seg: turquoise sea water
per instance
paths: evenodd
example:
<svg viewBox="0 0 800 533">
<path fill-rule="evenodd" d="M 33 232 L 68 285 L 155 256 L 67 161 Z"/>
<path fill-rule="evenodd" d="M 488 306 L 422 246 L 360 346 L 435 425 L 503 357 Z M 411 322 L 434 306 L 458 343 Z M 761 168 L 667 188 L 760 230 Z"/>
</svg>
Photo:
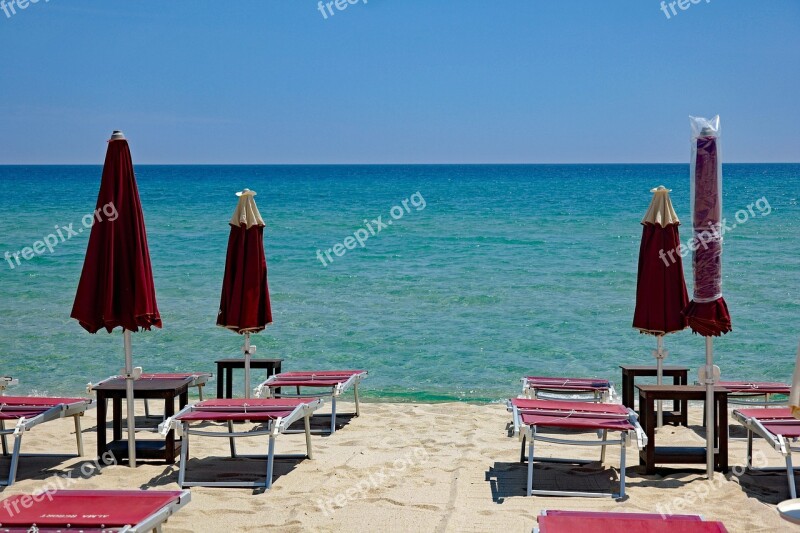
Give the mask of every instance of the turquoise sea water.
<svg viewBox="0 0 800 533">
<path fill-rule="evenodd" d="M 265 235 L 274 323 L 254 339 L 260 357 L 282 356 L 285 369 L 366 368 L 371 375 L 364 385 L 368 396 L 399 401 L 497 400 L 519 392 L 519 377 L 526 374 L 596 376 L 619 381 L 618 364 L 650 364 L 655 340 L 632 329 L 640 221 L 651 199 L 650 188 L 662 184 L 672 189 L 675 207 L 684 222 L 689 222 L 688 165 L 475 166 L 137 166 L 137 175 L 145 216 L 163 329 L 134 335 L 134 361 L 147 371 L 212 370 L 215 358 L 238 356 L 242 338 L 215 326 L 230 217 L 237 201 L 233 193 L 247 186 L 259 193 L 256 199 L 267 224 Z M 714 343 L 724 378 L 790 380 L 797 346 L 800 305 L 799 205 L 800 165 L 726 165 L 724 169 L 724 211 L 729 220 L 747 218 L 725 236 L 724 288 L 735 330 Z M 17 392 L 81 394 L 87 382 L 105 378 L 122 367 L 122 333 L 89 335 L 69 315 L 88 239 L 88 229 L 12 269 L 7 260 L 0 264 L 0 373 L 21 378 Z M 101 171 L 99 166 L 0 167 L 0 253 L 19 251 L 67 224 L 80 229 L 82 217 L 94 209 Z M 379 215 L 385 223 L 396 205 L 404 215 L 358 247 L 324 266 L 315 254 L 339 243 Z M 668 363 L 699 367 L 704 359 L 704 340 L 686 331 L 667 337 Z M 691 261 L 684 264 L 691 294 Z M 687 223 L 681 233 L 684 242 L 691 236 Z"/>
</svg>

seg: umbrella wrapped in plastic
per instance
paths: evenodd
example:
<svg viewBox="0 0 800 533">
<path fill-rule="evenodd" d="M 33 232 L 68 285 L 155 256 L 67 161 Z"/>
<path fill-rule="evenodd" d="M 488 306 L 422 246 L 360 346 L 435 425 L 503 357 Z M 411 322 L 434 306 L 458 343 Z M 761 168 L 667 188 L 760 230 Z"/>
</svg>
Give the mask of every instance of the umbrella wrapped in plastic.
<svg viewBox="0 0 800 533">
<path fill-rule="evenodd" d="M 706 337 L 706 365 L 700 371 L 701 380 L 706 386 L 707 473 L 709 478 L 713 477 L 714 453 L 714 396 L 714 385 L 720 371 L 713 363 L 713 345 L 712 338 L 731 331 L 731 319 L 722 292 L 722 165 L 720 155 L 720 117 L 710 119 L 690 117 L 692 133 L 691 188 L 691 205 L 693 229 L 693 274 L 694 284 L 692 300 L 683 312 L 692 331 Z"/>
<path fill-rule="evenodd" d="M 688 303 L 688 295 L 684 278 L 679 229 L 680 222 L 671 202 L 669 191 L 663 185 L 651 190 L 653 197 L 648 210 L 641 222 L 642 228 L 637 281 L 636 304 L 633 322 L 633 327 L 639 329 L 641 333 L 653 335 L 657 337 L 657 348 L 653 353 L 657 363 L 657 383 L 662 385 L 663 375 L 663 360 L 669 354 L 664 349 L 663 338 L 667 334 L 683 330 L 686 326 L 686 320 L 681 313 Z M 662 425 L 663 411 L 659 400 L 658 409 L 658 427 Z"/>
<path fill-rule="evenodd" d="M 157 304 L 144 220 L 129 147 L 122 132 L 116 130 L 109 141 L 95 213 L 98 218 L 92 227 L 84 263 L 71 315 L 86 330 L 93 334 L 104 328 L 110 333 L 115 327 L 122 327 L 124 339 L 128 442 L 128 456 L 130 467 L 136 465 L 134 401 L 133 381 L 138 378 L 141 369 L 134 370 L 132 363 L 132 350 L 131 333 L 141 329 L 161 328 L 162 324 Z"/>
<path fill-rule="evenodd" d="M 243 348 L 245 360 L 245 397 L 249 399 L 251 390 L 250 371 L 250 358 L 257 348 L 250 345 L 250 334 L 262 331 L 272 320 L 270 300 L 267 279 L 267 268 L 263 240 L 263 233 L 265 225 L 254 200 L 256 192 L 245 189 L 237 194 L 239 201 L 230 222 L 230 230 L 220 304 L 217 320 L 217 325 L 246 336 Z"/>
</svg>

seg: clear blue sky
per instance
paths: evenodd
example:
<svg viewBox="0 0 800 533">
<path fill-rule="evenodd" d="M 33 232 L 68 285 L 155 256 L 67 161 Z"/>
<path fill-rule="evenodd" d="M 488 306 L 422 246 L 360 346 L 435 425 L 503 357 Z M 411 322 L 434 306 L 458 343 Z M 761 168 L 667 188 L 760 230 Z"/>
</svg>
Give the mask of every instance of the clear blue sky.
<svg viewBox="0 0 800 533">
<path fill-rule="evenodd" d="M 122 128 L 130 139 L 136 163 L 395 163 L 684 162 L 688 160 L 688 115 L 722 114 L 726 162 L 800 162 L 800 0 L 702 0 L 668 19 L 657 0 L 363 0 L 324 18 L 316 0 L 157 1 L 89 0 L 41 0 L 9 17 L 0 9 L 0 163 L 101 163 L 110 130 Z"/>
</svg>

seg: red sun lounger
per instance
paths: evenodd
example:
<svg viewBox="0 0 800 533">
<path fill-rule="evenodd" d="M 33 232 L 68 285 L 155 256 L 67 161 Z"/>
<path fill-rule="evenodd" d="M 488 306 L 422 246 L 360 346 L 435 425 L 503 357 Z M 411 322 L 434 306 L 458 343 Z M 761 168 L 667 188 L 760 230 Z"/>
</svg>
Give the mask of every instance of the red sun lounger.
<svg viewBox="0 0 800 533">
<path fill-rule="evenodd" d="M 597 378 L 579 378 L 557 377 L 526 376 L 522 378 L 523 389 L 522 396 L 531 399 L 557 399 L 573 401 L 607 402 L 611 400 L 615 394 L 614 388 L 609 380 Z"/>
<path fill-rule="evenodd" d="M 330 434 L 334 433 L 336 429 L 336 407 L 337 398 L 352 387 L 354 392 L 356 413 L 338 413 L 343 414 L 359 416 L 360 412 L 358 389 L 359 382 L 366 377 L 368 373 L 362 370 L 335 370 L 331 371 L 312 371 L 286 372 L 271 376 L 256 388 L 256 396 L 275 397 L 331 397 L 331 419 Z M 317 388 L 330 389 L 330 393 L 301 394 L 301 388 Z M 285 389 L 295 388 L 295 393 L 286 393 Z"/>
<path fill-rule="evenodd" d="M 512 412 L 515 433 L 522 441 L 521 462 L 526 460 L 525 449 L 526 439 L 528 444 L 527 460 L 528 464 L 527 494 L 594 497 L 607 496 L 618 499 L 625 498 L 626 448 L 633 441 L 640 451 L 646 446 L 647 438 L 639 423 L 637 414 L 632 410 L 617 404 L 599 404 L 583 402 L 548 400 L 537 400 L 517 398 L 509 400 L 509 407 Z M 592 462 L 570 459 L 548 458 L 539 458 L 534 456 L 534 445 L 536 440 L 557 444 L 587 446 L 601 446 L 600 464 L 605 461 L 605 447 L 610 444 L 621 444 L 619 493 L 609 493 L 533 490 L 534 461 L 579 464 Z M 569 439 L 543 435 L 540 430 L 546 428 L 555 428 L 579 433 L 594 432 L 601 432 L 602 436 L 598 441 Z M 608 431 L 620 432 L 619 440 L 608 440 Z"/>
<path fill-rule="evenodd" d="M 664 516 L 656 514 L 565 511 L 549 511 L 543 511 L 538 520 L 538 528 L 533 531 L 539 533 L 564 533 L 610 531 L 623 531 L 627 533 L 727 533 L 727 529 L 721 522 L 703 521 L 700 516 L 692 515 L 670 515 Z"/>
<path fill-rule="evenodd" d="M 23 434 L 36 426 L 53 420 L 70 416 L 74 418 L 77 443 L 79 457 L 84 454 L 83 448 L 80 419 L 84 412 L 94 406 L 94 401 L 90 399 L 77 398 L 21 397 L 13 396 L 0 396 L 0 436 L 4 456 L 8 456 L 7 435 L 13 435 L 15 440 L 11 457 L 10 471 L 7 481 L 0 480 L 0 486 L 10 486 L 15 482 Z M 13 428 L 6 428 L 6 421 L 14 424 Z"/>
<path fill-rule="evenodd" d="M 274 458 L 312 458 L 310 419 L 312 413 L 322 405 L 323 400 L 318 399 L 285 398 L 273 399 L 227 399 L 207 400 L 186 407 L 160 425 L 159 429 L 164 436 L 173 428 L 183 439 L 181 449 L 179 477 L 178 483 L 181 488 L 195 486 L 220 487 L 262 487 L 268 489 L 272 486 Z M 227 438 L 230 442 L 231 457 L 267 458 L 266 480 L 257 482 L 239 482 L 235 481 L 213 482 L 187 482 L 185 478 L 187 467 L 190 435 L 210 437 Z M 292 423 L 304 419 L 307 451 L 306 455 L 275 455 L 275 440 L 279 434 L 286 433 Z M 236 455 L 235 438 L 242 437 L 266 436 L 270 437 L 267 456 L 248 456 Z M 261 423 L 263 428 L 242 432 L 233 432 L 233 424 L 237 421 L 247 421 Z M 190 424 L 197 423 L 207 427 L 209 422 L 227 423 L 228 432 L 193 429 Z"/>
<path fill-rule="evenodd" d="M 0 532 L 66 533 L 72 531 L 84 533 L 122 532 L 127 533 L 162 532 L 161 526 L 176 512 L 191 500 L 190 491 L 99 490 L 57 490 L 34 495 L 16 495 L 0 501 Z"/>
<path fill-rule="evenodd" d="M 774 382 L 721 381 L 717 383 L 717 386 L 724 387 L 730 391 L 728 398 L 729 403 L 751 406 L 787 405 L 789 395 L 791 391 L 791 385 L 786 383 Z M 772 400 L 772 395 L 785 395 L 786 399 Z M 754 400 L 754 398 L 763 398 L 763 401 Z"/>
<path fill-rule="evenodd" d="M 733 417 L 747 429 L 747 458 L 746 465 L 749 469 L 764 471 L 777 470 L 773 468 L 766 468 L 756 469 L 752 467 L 752 458 L 753 434 L 757 434 L 766 440 L 774 449 L 782 454 L 785 458 L 786 470 L 791 498 L 797 498 L 792 461 L 792 452 L 800 450 L 798 446 L 792 447 L 790 443 L 800 437 L 800 421 L 792 416 L 790 408 L 755 408 L 733 410 Z"/>
</svg>

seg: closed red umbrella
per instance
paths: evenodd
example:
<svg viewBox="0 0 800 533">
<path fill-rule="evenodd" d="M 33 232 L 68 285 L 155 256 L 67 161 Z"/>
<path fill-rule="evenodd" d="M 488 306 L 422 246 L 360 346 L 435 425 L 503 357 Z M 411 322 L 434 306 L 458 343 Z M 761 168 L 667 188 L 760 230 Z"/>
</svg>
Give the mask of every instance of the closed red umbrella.
<svg viewBox="0 0 800 533">
<path fill-rule="evenodd" d="M 230 230 L 220 305 L 217 321 L 218 325 L 245 336 L 245 343 L 243 349 L 245 360 L 245 397 L 249 399 L 251 390 L 250 373 L 250 356 L 256 351 L 256 347 L 250 345 L 250 334 L 262 331 L 272 320 L 271 310 L 267 280 L 267 268 L 263 240 L 263 232 L 265 225 L 254 200 L 255 192 L 245 189 L 237 194 L 239 201 L 230 223 Z"/>
<path fill-rule="evenodd" d="M 91 334 L 103 328 L 110 332 L 117 327 L 123 327 L 125 354 L 125 376 L 127 380 L 127 392 L 129 464 L 135 467 L 135 424 L 133 394 L 134 371 L 132 364 L 131 332 L 162 325 L 157 305 L 144 221 L 129 146 L 121 131 L 115 131 L 109 141 L 95 213 L 83 268 L 71 314 Z"/>
<path fill-rule="evenodd" d="M 653 197 L 649 208 L 642 221 L 642 235 L 640 247 L 635 310 L 633 322 L 633 327 L 639 329 L 641 333 L 655 335 L 657 339 L 657 349 L 653 353 L 657 361 L 657 382 L 661 385 L 663 374 L 663 360 L 668 354 L 663 348 L 663 338 L 666 334 L 683 330 L 686 326 L 686 320 L 681 313 L 688 303 L 688 296 L 684 276 L 678 227 L 680 223 L 669 196 L 670 191 L 662 186 L 651 190 Z M 662 425 L 662 409 L 659 401 L 658 412 L 658 426 Z"/>
<path fill-rule="evenodd" d="M 714 405 L 714 386 L 719 369 L 713 365 L 713 348 L 712 337 L 732 331 L 731 320 L 726 303 L 722 295 L 722 250 L 723 238 L 721 234 L 722 210 L 722 167 L 719 148 L 720 122 L 719 115 L 710 120 L 697 117 L 690 117 L 692 129 L 691 193 L 694 239 L 693 270 L 694 278 L 693 299 L 684 311 L 690 329 L 706 338 L 706 365 L 700 371 L 706 386 L 707 426 L 707 476 L 713 478 L 714 454 L 714 409 L 707 406 Z"/>
</svg>

